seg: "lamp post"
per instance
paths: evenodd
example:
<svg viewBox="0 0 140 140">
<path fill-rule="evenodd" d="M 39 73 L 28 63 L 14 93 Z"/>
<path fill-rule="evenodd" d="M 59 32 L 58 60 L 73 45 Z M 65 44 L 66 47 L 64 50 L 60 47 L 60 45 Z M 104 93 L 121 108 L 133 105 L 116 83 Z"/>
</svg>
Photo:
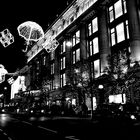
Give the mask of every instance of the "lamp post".
<svg viewBox="0 0 140 140">
<path fill-rule="evenodd" d="M 98 85 L 99 93 L 99 107 L 102 107 L 103 104 L 105 99 L 104 94 L 104 86 L 101 84 Z"/>
<path fill-rule="evenodd" d="M 98 87 L 99 89 L 103 89 L 104 88 L 103 85 L 99 85 Z"/>
</svg>

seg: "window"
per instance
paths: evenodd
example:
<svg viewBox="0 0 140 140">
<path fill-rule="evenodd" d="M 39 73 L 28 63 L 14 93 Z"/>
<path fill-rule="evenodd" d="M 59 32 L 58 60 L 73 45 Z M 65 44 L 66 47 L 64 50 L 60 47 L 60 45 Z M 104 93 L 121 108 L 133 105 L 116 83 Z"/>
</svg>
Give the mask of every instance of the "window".
<svg viewBox="0 0 140 140">
<path fill-rule="evenodd" d="M 128 25 L 128 21 L 127 19 L 125 23 L 126 29 L 126 38 L 129 39 L 129 32 Z"/>
<path fill-rule="evenodd" d="M 115 28 L 112 28 L 111 31 L 111 40 L 112 46 L 116 44 L 115 33 Z"/>
<path fill-rule="evenodd" d="M 80 49 L 79 47 L 76 51 L 76 62 L 79 61 L 80 61 Z"/>
<path fill-rule="evenodd" d="M 90 36 L 97 31 L 98 31 L 98 24 L 97 17 L 93 19 L 88 25 L 88 32 L 89 36 Z"/>
<path fill-rule="evenodd" d="M 117 25 L 115 26 L 117 27 L 112 28 L 111 31 L 111 42 L 112 46 L 116 44 L 117 43 L 122 42 L 124 40 L 129 38 L 128 22 L 127 20 L 126 21 L 121 23 Z"/>
<path fill-rule="evenodd" d="M 122 4 L 123 8 L 123 12 L 126 13 L 127 13 L 126 2 L 126 0 L 123 0 L 123 6 Z"/>
<path fill-rule="evenodd" d="M 51 64 L 51 74 L 54 74 L 54 64 L 55 63 Z"/>
<path fill-rule="evenodd" d="M 79 61 L 80 61 L 80 48 L 79 48 L 74 51 L 73 52 L 73 64 L 74 64 Z"/>
<path fill-rule="evenodd" d="M 73 64 L 75 64 L 76 60 L 76 56 L 75 58 L 76 55 L 74 50 L 73 52 Z"/>
<path fill-rule="evenodd" d="M 61 70 L 65 68 L 65 57 L 64 57 L 62 58 L 61 58 L 60 62 L 61 60 Z"/>
<path fill-rule="evenodd" d="M 89 22 L 88 27 L 89 37 L 92 33 L 92 24 L 90 23 Z"/>
<path fill-rule="evenodd" d="M 39 61 L 35 62 L 37 63 L 37 65 L 36 69 L 39 70 L 40 68 L 40 62 Z"/>
<path fill-rule="evenodd" d="M 92 20 L 93 32 L 94 33 L 98 30 L 97 17 Z"/>
<path fill-rule="evenodd" d="M 99 52 L 98 39 L 97 37 L 93 39 L 93 43 L 94 53 L 95 54 Z"/>
<path fill-rule="evenodd" d="M 63 41 L 62 45 L 61 46 L 61 54 L 65 52 L 66 50 L 66 41 Z"/>
<path fill-rule="evenodd" d="M 89 42 L 90 52 L 90 56 L 94 55 L 93 54 L 93 42 L 91 41 Z"/>
<path fill-rule="evenodd" d="M 100 75 L 100 63 L 99 59 L 97 60 L 95 60 L 94 63 L 94 74 L 95 78 L 99 77 Z"/>
<path fill-rule="evenodd" d="M 98 37 L 94 37 L 96 38 L 93 38 L 93 40 L 89 42 L 90 51 L 90 55 L 91 57 L 94 53 L 95 54 L 99 52 L 98 39 Z"/>
<path fill-rule="evenodd" d="M 62 87 L 66 85 L 66 74 L 64 73 L 62 74 L 61 75 L 60 79 L 61 87 Z"/>
<path fill-rule="evenodd" d="M 76 43 L 77 45 L 80 41 L 80 33 L 79 29 L 76 33 Z"/>
<path fill-rule="evenodd" d="M 46 56 L 43 56 L 43 65 L 46 65 Z"/>
<path fill-rule="evenodd" d="M 50 53 L 51 60 L 53 60 L 55 57 L 55 51 L 54 51 Z"/>
<path fill-rule="evenodd" d="M 110 22 L 112 22 L 114 19 L 114 13 L 113 9 L 114 10 L 112 5 L 109 9 L 110 18 Z"/>
<path fill-rule="evenodd" d="M 80 42 L 80 31 L 78 30 L 72 37 L 72 46 L 74 46 Z"/>
<path fill-rule="evenodd" d="M 120 0 L 114 4 L 115 12 L 115 19 L 116 19 L 122 15 L 123 14 L 122 7 L 122 1 Z"/>
<path fill-rule="evenodd" d="M 124 0 L 119 0 L 115 3 L 113 3 L 115 4 L 109 7 L 109 11 L 110 23 L 124 14 L 127 13 L 126 5 L 126 1 Z"/>
<path fill-rule="evenodd" d="M 121 41 L 125 40 L 124 31 L 124 24 L 122 23 L 116 26 L 117 38 L 117 43 L 121 42 Z"/>
</svg>

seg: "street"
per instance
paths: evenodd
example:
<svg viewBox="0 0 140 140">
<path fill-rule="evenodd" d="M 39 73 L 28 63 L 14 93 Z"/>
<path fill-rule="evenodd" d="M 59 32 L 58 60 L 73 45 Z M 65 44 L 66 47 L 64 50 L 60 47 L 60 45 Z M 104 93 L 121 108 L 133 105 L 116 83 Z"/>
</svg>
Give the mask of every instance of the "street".
<svg viewBox="0 0 140 140">
<path fill-rule="evenodd" d="M 137 136 L 139 136 L 139 125 L 133 125 L 133 126 L 125 124 L 120 124 L 110 120 L 111 121 L 104 122 L 100 122 L 93 120 L 91 122 L 90 118 L 86 118 L 66 117 L 46 117 L 42 116 L 38 117 L 30 116 L 23 116 L 25 117 L 18 115 L 1 114 L 0 117 L 0 138 L 2 138 L 5 140 L 26 140 L 30 139 L 37 140 L 46 140 L 44 139 L 51 140 L 58 140 L 56 139 L 63 140 L 90 140 L 96 138 L 101 139 L 99 138 L 116 139 L 122 138 L 124 139 L 129 138 L 136 139 Z"/>
<path fill-rule="evenodd" d="M 59 137 L 57 133 L 58 132 L 53 131 L 49 131 L 49 130 L 42 128 L 44 127 L 38 126 L 38 127 L 33 125 L 29 122 L 25 121 L 21 121 L 17 119 L 12 117 L 11 115 L 7 114 L 1 114 L 0 117 L 0 133 L 4 139 L 11 140 L 32 140 L 30 139 L 37 140 L 43 140 L 47 138 L 49 140 L 54 139 L 58 139 Z M 1 140 L 1 136 L 0 138 Z"/>
</svg>

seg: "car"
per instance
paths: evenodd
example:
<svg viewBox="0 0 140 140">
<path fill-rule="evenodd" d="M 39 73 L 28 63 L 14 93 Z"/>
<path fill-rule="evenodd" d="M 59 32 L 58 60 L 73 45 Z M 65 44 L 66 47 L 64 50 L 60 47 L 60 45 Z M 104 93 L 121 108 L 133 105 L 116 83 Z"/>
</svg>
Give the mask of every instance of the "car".
<svg viewBox="0 0 140 140">
<path fill-rule="evenodd" d="M 31 107 L 33 108 L 29 108 L 28 111 L 27 111 L 29 115 L 34 116 L 43 116 L 48 114 L 48 111 L 46 107 Z"/>
</svg>

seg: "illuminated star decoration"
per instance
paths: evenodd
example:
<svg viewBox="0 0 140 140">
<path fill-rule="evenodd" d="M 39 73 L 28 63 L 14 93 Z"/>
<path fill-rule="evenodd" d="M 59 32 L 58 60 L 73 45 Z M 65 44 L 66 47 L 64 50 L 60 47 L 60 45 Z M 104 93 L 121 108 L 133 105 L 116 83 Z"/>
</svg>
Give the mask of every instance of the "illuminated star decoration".
<svg viewBox="0 0 140 140">
<path fill-rule="evenodd" d="M 14 42 L 14 37 L 10 32 L 8 29 L 6 29 L 1 32 L 0 33 L 0 41 L 1 43 L 5 48 Z"/>
<path fill-rule="evenodd" d="M 55 38 L 53 39 L 50 37 L 48 40 L 47 38 L 43 44 L 42 45 L 44 49 L 45 47 L 45 49 L 48 53 L 52 52 L 58 47 L 59 43 Z"/>
</svg>

